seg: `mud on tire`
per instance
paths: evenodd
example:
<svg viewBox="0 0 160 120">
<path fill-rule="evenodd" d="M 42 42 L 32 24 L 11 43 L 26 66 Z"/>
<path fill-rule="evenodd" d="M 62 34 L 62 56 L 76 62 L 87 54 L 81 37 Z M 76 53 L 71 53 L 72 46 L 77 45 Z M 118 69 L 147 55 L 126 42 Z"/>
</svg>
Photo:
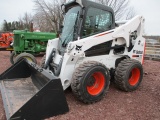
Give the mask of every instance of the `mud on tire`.
<svg viewBox="0 0 160 120">
<path fill-rule="evenodd" d="M 121 61 L 118 65 L 115 72 L 115 78 L 114 82 L 117 87 L 122 90 L 127 92 L 136 90 L 139 86 L 142 80 L 143 76 L 143 68 L 140 62 L 136 60 L 132 59 L 125 59 Z"/>
<path fill-rule="evenodd" d="M 81 101 L 88 104 L 96 102 L 102 99 L 106 93 L 109 87 L 110 81 L 110 76 L 109 71 L 103 64 L 93 61 L 87 61 L 89 62 L 85 62 L 78 67 L 75 71 L 73 75 L 72 80 L 71 87 L 74 95 Z"/>
</svg>

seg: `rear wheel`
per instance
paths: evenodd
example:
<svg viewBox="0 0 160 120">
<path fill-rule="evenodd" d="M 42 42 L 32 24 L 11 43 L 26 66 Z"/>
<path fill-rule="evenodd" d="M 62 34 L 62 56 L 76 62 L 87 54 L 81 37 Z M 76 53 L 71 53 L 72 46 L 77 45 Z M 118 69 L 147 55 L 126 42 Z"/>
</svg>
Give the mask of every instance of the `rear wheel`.
<svg viewBox="0 0 160 120">
<path fill-rule="evenodd" d="M 117 69 L 116 67 L 115 77 L 115 81 L 114 81 L 117 87 L 122 90 L 124 91 L 128 91 L 126 92 L 136 90 L 139 86 L 142 80 L 143 76 L 143 68 L 140 62 L 136 60 L 126 59 L 124 60 L 123 60 L 119 63 Z"/>
<path fill-rule="evenodd" d="M 96 102 L 102 99 L 105 94 L 107 91 L 109 87 L 110 79 L 109 71 L 108 70 L 103 64 L 93 61 L 89 61 L 82 64 L 76 69 L 73 75 L 71 86 L 73 92 L 77 98 L 81 101 L 85 103 L 91 103 Z"/>
<path fill-rule="evenodd" d="M 15 59 L 15 63 L 20 60 L 24 58 L 28 60 L 29 61 L 33 62 L 37 64 L 37 60 L 36 59 L 32 54 L 26 53 L 22 53 L 18 55 Z"/>
</svg>

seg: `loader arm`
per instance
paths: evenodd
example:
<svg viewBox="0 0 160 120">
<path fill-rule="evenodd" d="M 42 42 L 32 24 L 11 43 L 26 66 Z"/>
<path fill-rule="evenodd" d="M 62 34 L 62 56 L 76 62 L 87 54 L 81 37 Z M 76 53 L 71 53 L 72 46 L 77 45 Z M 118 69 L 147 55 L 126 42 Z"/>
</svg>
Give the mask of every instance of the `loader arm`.
<svg viewBox="0 0 160 120">
<path fill-rule="evenodd" d="M 126 47 L 129 47 L 130 45 L 130 41 L 129 37 L 132 32 L 137 31 L 137 33 L 138 37 L 142 37 L 143 33 L 144 19 L 142 16 L 137 16 L 135 17 L 123 25 L 119 27 L 112 30 L 111 30 L 94 35 L 80 40 L 73 42 L 70 43 L 68 49 L 66 50 L 70 51 L 73 47 L 76 48 L 76 46 L 82 46 L 81 51 L 73 51 L 76 52 L 78 54 L 83 54 L 84 52 L 85 51 L 94 46 L 105 42 L 108 41 L 110 41 L 117 38 L 124 38 L 125 44 L 126 42 Z"/>
<path fill-rule="evenodd" d="M 123 25 L 119 27 L 116 29 L 115 30 L 113 34 L 113 38 L 117 38 L 122 37 L 126 40 L 126 46 L 129 47 L 130 45 L 130 41 L 129 37 L 132 32 L 137 31 L 138 36 L 142 36 L 143 34 L 144 20 L 145 19 L 141 16 L 135 16 L 135 17 L 127 22 Z"/>
</svg>

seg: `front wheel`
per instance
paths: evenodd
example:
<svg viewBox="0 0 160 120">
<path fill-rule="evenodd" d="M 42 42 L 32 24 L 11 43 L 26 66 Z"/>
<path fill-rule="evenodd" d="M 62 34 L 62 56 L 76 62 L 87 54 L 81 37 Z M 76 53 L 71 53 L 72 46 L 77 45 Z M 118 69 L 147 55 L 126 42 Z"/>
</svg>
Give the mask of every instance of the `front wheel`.
<svg viewBox="0 0 160 120">
<path fill-rule="evenodd" d="M 93 61 L 87 61 L 89 62 L 85 62 L 78 67 L 75 71 L 73 75 L 71 86 L 73 92 L 76 97 L 81 101 L 88 104 L 96 102 L 102 99 L 103 97 L 106 93 L 109 87 L 110 80 L 110 76 L 109 71 L 103 64 Z"/>
<path fill-rule="evenodd" d="M 140 62 L 136 60 L 130 59 L 126 59 L 124 60 L 123 60 L 119 63 L 117 69 L 116 67 L 115 77 L 115 81 L 114 81 L 117 87 L 122 90 L 127 92 L 135 90 L 138 88 L 142 80 L 143 76 L 143 68 Z"/>
<path fill-rule="evenodd" d="M 36 59 L 32 54 L 26 53 L 22 53 L 18 55 L 15 59 L 15 63 L 24 58 L 29 61 L 33 62 L 37 64 L 37 60 Z"/>
</svg>

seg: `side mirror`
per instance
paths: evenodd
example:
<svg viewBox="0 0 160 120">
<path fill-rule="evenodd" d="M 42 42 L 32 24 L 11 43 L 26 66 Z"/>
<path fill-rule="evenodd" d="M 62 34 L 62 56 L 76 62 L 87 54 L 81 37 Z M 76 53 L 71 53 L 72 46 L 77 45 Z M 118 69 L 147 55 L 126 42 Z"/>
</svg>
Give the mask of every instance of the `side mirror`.
<svg viewBox="0 0 160 120">
<path fill-rule="evenodd" d="M 64 26 L 60 24 L 59 25 L 59 30 L 57 32 L 56 36 L 59 37 L 60 37 L 60 35 L 62 32 L 62 30 Z"/>
<path fill-rule="evenodd" d="M 62 14 L 65 14 L 65 4 L 62 4 L 61 7 Z"/>
<path fill-rule="evenodd" d="M 61 33 L 64 26 L 60 24 L 59 25 L 59 33 Z"/>
<path fill-rule="evenodd" d="M 59 38 L 60 37 L 60 33 L 62 32 L 58 31 L 57 30 L 56 37 Z"/>
</svg>

